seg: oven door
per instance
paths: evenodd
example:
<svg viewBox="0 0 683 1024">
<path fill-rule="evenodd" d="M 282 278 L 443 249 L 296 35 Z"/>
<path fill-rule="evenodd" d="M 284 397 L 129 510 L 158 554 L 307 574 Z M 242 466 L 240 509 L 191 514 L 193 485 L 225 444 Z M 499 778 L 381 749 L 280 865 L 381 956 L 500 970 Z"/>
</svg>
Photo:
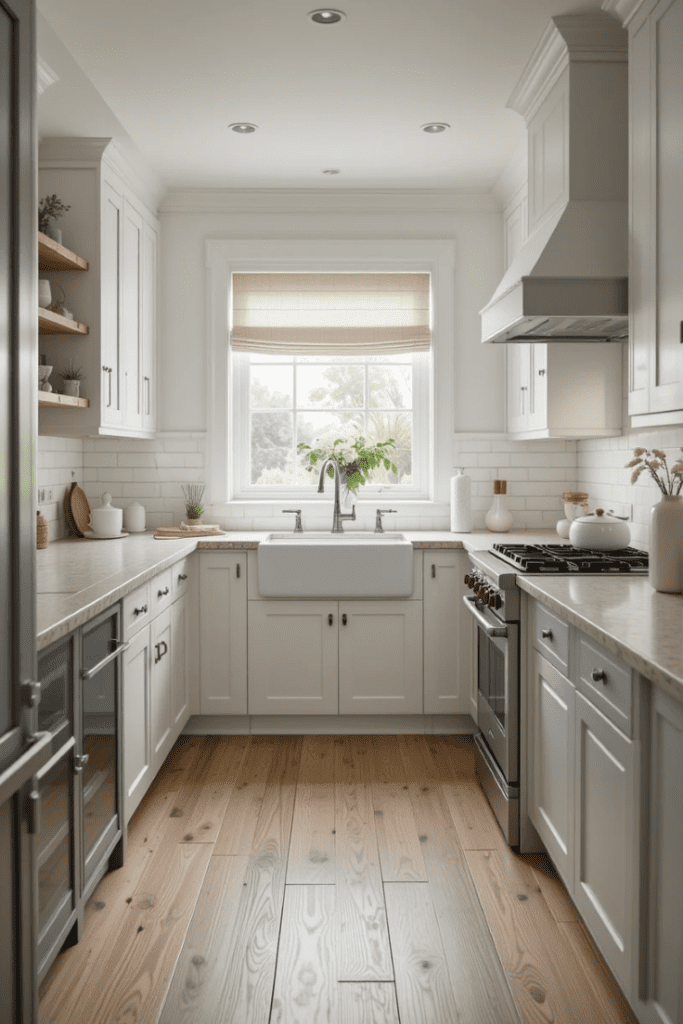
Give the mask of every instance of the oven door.
<svg viewBox="0 0 683 1024">
<path fill-rule="evenodd" d="M 478 726 L 507 783 L 514 786 L 518 783 L 519 767 L 518 736 L 519 702 L 519 627 L 517 623 L 503 622 L 490 610 L 469 596 L 465 596 L 464 601 L 477 623 L 477 676 Z"/>
</svg>

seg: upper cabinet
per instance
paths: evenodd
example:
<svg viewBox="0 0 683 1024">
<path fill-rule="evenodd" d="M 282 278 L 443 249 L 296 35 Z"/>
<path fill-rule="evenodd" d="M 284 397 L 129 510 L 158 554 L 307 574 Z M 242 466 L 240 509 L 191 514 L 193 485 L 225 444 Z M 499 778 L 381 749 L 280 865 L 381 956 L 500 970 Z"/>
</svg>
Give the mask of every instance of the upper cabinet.
<svg viewBox="0 0 683 1024">
<path fill-rule="evenodd" d="M 630 161 L 630 317 L 629 413 L 634 417 L 634 426 L 683 423 L 683 293 L 681 289 L 681 266 L 683 262 L 683 151 L 681 147 L 681 125 L 683 121 L 683 90 L 680 85 L 683 62 L 683 0 L 645 0 L 629 23 Z"/>
<path fill-rule="evenodd" d="M 39 162 L 39 195 L 55 194 L 71 208 L 65 217 L 63 230 L 70 247 L 88 259 L 91 273 L 82 276 L 51 270 L 45 275 L 65 292 L 65 303 L 91 330 L 87 337 L 41 334 L 41 350 L 58 381 L 61 368 L 72 359 L 84 372 L 83 394 L 90 400 L 89 409 L 41 408 L 39 426 L 41 435 L 151 437 L 156 428 L 156 331 L 158 220 L 152 211 L 157 203 L 110 139 L 46 139 L 41 142 Z"/>
</svg>

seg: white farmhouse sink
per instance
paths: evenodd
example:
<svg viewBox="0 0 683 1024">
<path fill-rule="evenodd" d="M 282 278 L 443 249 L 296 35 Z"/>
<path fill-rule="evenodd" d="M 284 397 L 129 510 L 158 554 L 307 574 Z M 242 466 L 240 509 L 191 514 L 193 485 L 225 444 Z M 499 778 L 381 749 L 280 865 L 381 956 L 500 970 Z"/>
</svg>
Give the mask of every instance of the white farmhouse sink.
<svg viewBox="0 0 683 1024">
<path fill-rule="evenodd" d="M 264 597 L 317 598 L 403 598 L 411 596 L 413 588 L 413 545 L 400 533 L 375 534 L 371 532 L 350 531 L 345 534 L 311 532 L 302 534 L 286 533 L 273 533 L 260 543 L 257 552 L 259 594 Z"/>
</svg>

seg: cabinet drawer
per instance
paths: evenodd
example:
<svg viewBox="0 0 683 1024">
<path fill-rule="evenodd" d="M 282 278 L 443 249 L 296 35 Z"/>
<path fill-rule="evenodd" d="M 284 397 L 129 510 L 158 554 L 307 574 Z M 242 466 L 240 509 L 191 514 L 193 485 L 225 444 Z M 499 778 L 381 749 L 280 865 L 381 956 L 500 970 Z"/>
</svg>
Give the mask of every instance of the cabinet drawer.
<svg viewBox="0 0 683 1024">
<path fill-rule="evenodd" d="M 172 600 L 175 601 L 179 596 L 187 591 L 191 584 L 195 570 L 196 561 L 191 555 L 173 565 L 171 569 L 172 579 Z"/>
<path fill-rule="evenodd" d="M 569 627 L 567 623 L 539 604 L 537 604 L 536 611 L 535 648 L 540 652 L 560 671 L 567 677 L 569 674 Z"/>
<path fill-rule="evenodd" d="M 173 569 L 168 569 L 152 579 L 150 584 L 151 588 L 152 618 L 171 605 L 173 599 L 172 588 L 172 583 Z"/>
<path fill-rule="evenodd" d="M 124 639 L 128 639 L 150 622 L 152 610 L 151 597 L 151 583 L 147 582 L 123 599 L 123 633 Z"/>
<path fill-rule="evenodd" d="M 615 725 L 628 736 L 632 735 L 632 669 L 616 656 L 607 653 L 601 646 L 584 636 L 579 636 L 579 661 L 578 690 Z"/>
</svg>

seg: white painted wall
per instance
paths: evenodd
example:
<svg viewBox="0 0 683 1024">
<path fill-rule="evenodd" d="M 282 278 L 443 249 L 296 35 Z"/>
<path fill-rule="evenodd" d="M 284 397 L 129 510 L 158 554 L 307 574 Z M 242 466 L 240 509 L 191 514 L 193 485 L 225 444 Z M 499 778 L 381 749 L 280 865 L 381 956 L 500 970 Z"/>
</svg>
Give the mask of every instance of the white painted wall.
<svg viewBox="0 0 683 1024">
<path fill-rule="evenodd" d="M 505 414 L 504 353 L 499 346 L 481 346 L 479 309 L 489 300 L 503 273 L 503 249 L 500 210 L 490 196 L 465 197 L 399 193 L 395 199 L 387 194 L 315 193 L 284 194 L 277 205 L 266 194 L 262 204 L 271 208 L 259 213 L 259 197 L 245 193 L 242 201 L 247 210 L 240 212 L 240 198 L 237 194 L 171 193 L 161 210 L 161 247 L 158 426 L 167 431 L 206 429 L 206 271 L 204 265 L 204 244 L 207 239 L 455 239 L 455 315 L 452 329 L 455 363 L 452 397 L 452 430 L 457 431 L 503 431 Z M 188 210 L 193 201 L 198 205 L 215 204 L 216 210 Z"/>
</svg>

